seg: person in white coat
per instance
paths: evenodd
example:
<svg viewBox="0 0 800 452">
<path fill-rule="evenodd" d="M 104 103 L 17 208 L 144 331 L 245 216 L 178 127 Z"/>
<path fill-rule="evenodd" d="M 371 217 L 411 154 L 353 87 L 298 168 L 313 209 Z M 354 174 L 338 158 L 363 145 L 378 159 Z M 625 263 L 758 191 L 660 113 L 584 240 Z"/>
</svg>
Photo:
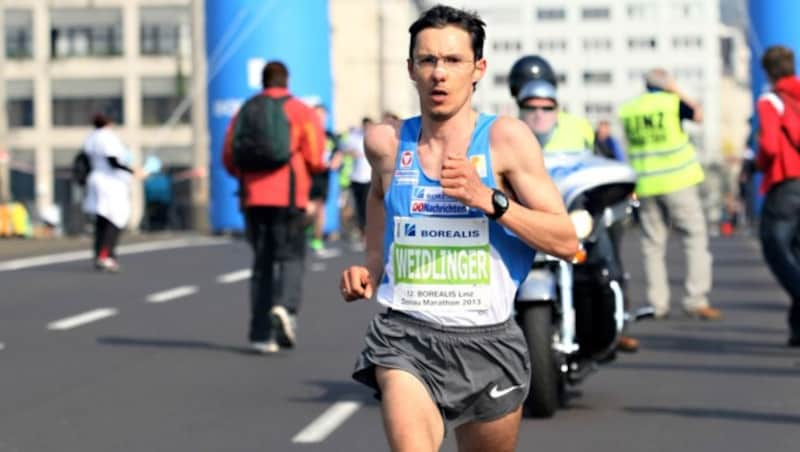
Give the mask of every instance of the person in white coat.
<svg viewBox="0 0 800 452">
<path fill-rule="evenodd" d="M 93 118 L 94 131 L 89 134 L 83 145 L 83 150 L 88 156 L 91 170 L 87 179 L 83 211 L 95 217 L 94 249 L 95 267 L 99 270 L 117 272 L 119 268 L 115 251 L 121 230 L 127 225 L 131 215 L 131 187 L 134 171 L 129 165 L 130 153 L 110 127 L 111 121 L 103 114 L 96 114 Z"/>
</svg>

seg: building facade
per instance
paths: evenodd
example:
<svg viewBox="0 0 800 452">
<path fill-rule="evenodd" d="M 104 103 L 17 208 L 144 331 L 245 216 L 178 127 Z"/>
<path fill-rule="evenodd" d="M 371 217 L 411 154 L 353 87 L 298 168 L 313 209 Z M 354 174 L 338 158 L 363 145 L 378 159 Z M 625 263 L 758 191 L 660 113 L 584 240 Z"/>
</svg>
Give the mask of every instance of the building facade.
<svg viewBox="0 0 800 452">
<path fill-rule="evenodd" d="M 206 139 L 205 97 L 196 103 L 183 101 L 196 98 L 203 81 L 195 79 L 194 73 L 204 67 L 202 35 L 191 26 L 198 11 L 192 0 L 4 0 L 0 16 L 5 31 L 0 37 L 2 79 L 0 101 L 6 107 L 0 115 L 0 136 L 10 155 L 2 178 L 6 180 L 7 195 L 34 206 L 39 213 L 57 206 L 65 227 L 79 215 L 79 194 L 70 183 L 71 162 L 91 129 L 90 118 L 97 111 L 113 118 L 115 130 L 131 151 L 132 165 L 140 164 L 147 155 L 156 154 L 170 170 L 205 168 L 203 145 Z M 180 204 L 182 220 L 194 224 L 196 207 L 204 204 L 205 184 L 202 178 L 185 178 L 175 182 L 174 188 Z M 142 215 L 141 182 L 134 185 L 134 220 Z"/>
<path fill-rule="evenodd" d="M 206 57 L 203 25 L 203 0 L 4 0 L 0 15 L 4 30 L 0 37 L 0 105 L 0 152 L 6 146 L 8 159 L 0 153 L 0 198 L 26 201 L 41 209 L 57 204 L 66 213 L 77 197 L 67 182 L 71 161 L 89 130 L 89 116 L 98 109 L 107 112 L 118 121 L 117 131 L 132 151 L 134 163 L 155 152 L 170 168 L 207 168 L 209 151 L 206 109 Z M 524 54 L 539 54 L 550 60 L 559 75 L 559 102 L 568 111 L 585 116 L 594 123 L 608 118 L 621 133 L 615 112 L 622 103 L 644 91 L 643 74 L 652 67 L 664 67 L 674 75 L 683 89 L 703 105 L 706 120 L 700 126 L 686 124 L 704 164 L 719 162 L 723 146 L 741 141 L 739 108 L 730 108 L 734 92 L 739 106 L 747 102 L 740 74 L 747 44 L 736 31 L 720 25 L 719 3 L 705 0 L 477 0 L 466 2 L 445 0 L 445 4 L 476 9 L 488 24 L 485 53 L 490 65 L 474 97 L 475 107 L 486 112 L 516 115 L 517 109 L 507 87 L 507 74 L 514 61 Z M 405 117 L 418 114 L 417 95 L 407 73 L 408 27 L 423 10 L 438 2 L 419 0 L 329 0 L 335 127 L 341 131 L 360 122 L 363 116 L 378 118 L 386 110 Z M 207 217 L 208 179 L 196 177 L 185 183 L 194 226 L 202 228 Z M 142 211 L 142 186 L 135 186 L 135 219 Z M 725 43 L 736 43 L 732 61 L 724 60 Z M 173 116 L 177 107 L 189 109 Z"/>
<path fill-rule="evenodd" d="M 383 110 L 393 110 L 402 115 L 418 114 L 416 94 L 406 75 L 405 61 L 408 50 L 408 27 L 421 11 L 438 3 L 470 8 L 478 12 L 487 24 L 487 39 L 484 47 L 489 69 L 474 96 L 474 107 L 487 112 L 516 115 L 517 109 L 507 86 L 508 71 L 517 58 L 526 54 L 538 54 L 548 59 L 558 72 L 560 103 L 567 111 L 585 116 L 593 123 L 603 119 L 610 119 L 617 133 L 622 133 L 617 118 L 617 107 L 644 90 L 643 74 L 653 67 L 663 67 L 672 73 L 684 91 L 704 106 L 705 118 L 703 125 L 685 124 L 705 165 L 720 160 L 722 111 L 721 80 L 724 74 L 720 40 L 730 36 L 730 31 L 721 25 L 719 2 L 704 0 L 473 0 L 469 1 L 331 0 L 334 71 L 336 88 L 337 126 L 353 124 L 364 115 L 374 115 Z"/>
<path fill-rule="evenodd" d="M 365 115 L 377 120 L 384 111 L 390 111 L 402 117 L 418 114 L 418 104 L 416 92 L 408 76 L 406 61 L 408 53 L 408 27 L 420 15 L 416 3 L 408 0 L 330 0 L 332 57 L 334 88 L 334 102 L 335 124 L 340 131 L 359 124 Z"/>
<path fill-rule="evenodd" d="M 480 0 L 469 3 L 488 22 L 486 52 L 489 62 L 489 73 L 476 97 L 477 105 L 494 112 L 515 114 L 516 110 L 507 86 L 507 73 L 515 60 L 525 54 L 538 54 L 548 59 L 558 74 L 560 103 L 567 111 L 585 116 L 593 123 L 605 118 L 617 123 L 616 112 L 620 104 L 644 91 L 643 74 L 653 67 L 663 67 L 671 73 L 685 92 L 702 104 L 705 114 L 703 126 L 686 125 L 704 163 L 717 158 L 719 147 L 720 97 L 719 79 L 721 75 L 719 7 L 717 3 L 704 0 L 573 0 L 565 2 L 534 0 L 515 1 L 503 0 Z"/>
</svg>

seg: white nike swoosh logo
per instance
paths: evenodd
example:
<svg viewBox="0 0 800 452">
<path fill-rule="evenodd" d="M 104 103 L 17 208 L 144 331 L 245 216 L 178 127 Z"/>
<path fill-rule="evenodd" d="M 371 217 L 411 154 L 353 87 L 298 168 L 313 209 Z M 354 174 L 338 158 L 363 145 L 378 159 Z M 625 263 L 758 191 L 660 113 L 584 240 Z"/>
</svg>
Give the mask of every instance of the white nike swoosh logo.
<svg viewBox="0 0 800 452">
<path fill-rule="evenodd" d="M 489 394 L 491 398 L 498 398 L 503 396 L 515 390 L 519 389 L 523 387 L 523 385 L 520 385 L 514 386 L 501 390 L 500 391 L 496 384 L 491 390 Z"/>
</svg>

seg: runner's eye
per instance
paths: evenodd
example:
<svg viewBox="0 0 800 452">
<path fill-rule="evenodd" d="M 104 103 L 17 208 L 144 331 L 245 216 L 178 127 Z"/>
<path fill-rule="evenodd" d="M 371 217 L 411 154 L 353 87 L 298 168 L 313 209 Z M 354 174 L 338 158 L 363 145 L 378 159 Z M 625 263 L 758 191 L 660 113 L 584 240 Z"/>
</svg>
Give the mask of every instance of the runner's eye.
<svg viewBox="0 0 800 452">
<path fill-rule="evenodd" d="M 426 70 L 434 70 L 438 65 L 441 62 L 444 67 L 449 70 L 464 68 L 469 62 L 469 60 L 457 55 L 446 56 L 441 58 L 431 55 L 426 55 L 414 59 L 414 63 L 418 68 Z"/>
</svg>

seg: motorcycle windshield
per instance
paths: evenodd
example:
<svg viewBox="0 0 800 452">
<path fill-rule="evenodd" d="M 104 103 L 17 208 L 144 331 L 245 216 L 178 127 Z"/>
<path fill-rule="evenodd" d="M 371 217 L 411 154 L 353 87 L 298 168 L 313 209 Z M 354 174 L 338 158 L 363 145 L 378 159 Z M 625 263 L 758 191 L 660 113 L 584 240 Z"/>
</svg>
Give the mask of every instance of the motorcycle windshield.
<svg viewBox="0 0 800 452">
<path fill-rule="evenodd" d="M 580 197 L 585 196 L 589 198 L 591 210 L 598 211 L 622 201 L 633 192 L 636 182 L 636 175 L 634 171 L 628 164 L 607 158 L 597 156 L 588 152 L 583 153 L 545 154 L 544 160 L 546 169 L 558 188 L 568 209 L 572 208 L 573 203 Z"/>
</svg>

